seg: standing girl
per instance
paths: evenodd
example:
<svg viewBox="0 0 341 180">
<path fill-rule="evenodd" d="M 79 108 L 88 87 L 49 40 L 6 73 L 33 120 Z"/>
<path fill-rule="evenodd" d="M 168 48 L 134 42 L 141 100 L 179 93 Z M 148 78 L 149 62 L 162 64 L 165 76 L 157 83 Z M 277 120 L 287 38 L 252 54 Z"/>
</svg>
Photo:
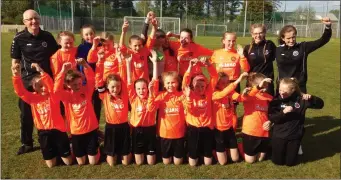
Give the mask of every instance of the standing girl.
<svg viewBox="0 0 341 180">
<path fill-rule="evenodd" d="M 255 72 L 264 74 L 265 76 L 269 78 L 274 79 L 274 75 L 273 62 L 275 59 L 276 51 L 276 47 L 274 43 L 270 40 L 265 40 L 266 34 L 266 29 L 265 25 L 261 24 L 252 24 L 251 26 L 251 30 L 252 42 L 244 47 L 244 55 L 247 59 L 250 66 L 250 72 Z M 268 86 L 267 92 L 271 95 L 274 96 L 274 85 L 273 80 Z"/>
</svg>

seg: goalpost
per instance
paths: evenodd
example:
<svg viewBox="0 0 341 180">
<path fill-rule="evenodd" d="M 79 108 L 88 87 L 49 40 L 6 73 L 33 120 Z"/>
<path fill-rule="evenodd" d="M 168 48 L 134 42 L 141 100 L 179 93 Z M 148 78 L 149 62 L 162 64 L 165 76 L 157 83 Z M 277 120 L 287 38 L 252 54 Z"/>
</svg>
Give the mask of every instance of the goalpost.
<svg viewBox="0 0 341 180">
<path fill-rule="evenodd" d="M 304 37 L 310 37 L 311 35 L 310 29 L 308 25 L 294 25 L 295 29 L 296 27 L 297 32 L 297 36 Z"/>
<path fill-rule="evenodd" d="M 219 36 L 225 32 L 227 31 L 227 25 L 210 24 L 197 24 L 196 27 L 196 36 Z"/>
<path fill-rule="evenodd" d="M 166 34 L 169 30 L 170 31 L 177 34 L 180 33 L 180 18 L 172 17 L 156 17 L 159 23 L 159 28 L 162 29 Z M 132 34 L 141 34 L 143 25 L 146 17 L 140 17 L 128 16 L 124 16 L 124 19 L 122 20 L 127 20 L 129 23 L 129 28 Z M 149 32 L 151 29 L 152 28 L 149 28 Z"/>
</svg>

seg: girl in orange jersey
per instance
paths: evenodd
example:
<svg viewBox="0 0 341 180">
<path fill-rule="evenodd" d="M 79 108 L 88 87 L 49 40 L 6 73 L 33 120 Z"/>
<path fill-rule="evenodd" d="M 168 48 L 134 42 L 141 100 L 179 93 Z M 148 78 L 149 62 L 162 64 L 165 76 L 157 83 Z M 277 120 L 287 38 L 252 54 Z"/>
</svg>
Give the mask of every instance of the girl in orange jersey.
<svg viewBox="0 0 341 180">
<path fill-rule="evenodd" d="M 213 51 L 204 47 L 199 44 L 195 43 L 193 39 L 193 33 L 191 29 L 185 28 L 180 31 L 180 35 L 176 35 L 170 32 L 167 33 L 167 37 L 174 37 L 179 38 L 179 41 L 169 41 L 170 45 L 172 49 L 176 50 L 177 54 L 177 59 L 179 63 L 179 73 L 182 78 L 188 68 L 191 59 L 206 56 L 211 56 L 213 52 Z M 205 65 L 199 62 L 193 67 L 192 66 L 192 71 L 195 73 L 200 73 L 202 72 L 201 67 Z"/>
<path fill-rule="evenodd" d="M 235 33 L 229 32 L 225 32 L 222 38 L 223 48 L 218 50 L 214 51 L 212 56 L 211 57 L 211 63 L 215 64 L 215 65 L 217 72 L 224 72 L 229 76 L 229 80 L 232 82 L 236 80 L 240 75 L 241 70 L 245 71 L 243 72 L 248 72 L 250 68 L 246 58 L 245 57 L 243 53 L 243 48 L 239 45 L 237 45 L 237 51 L 235 48 L 236 41 L 237 37 Z M 239 94 L 240 92 L 240 84 L 238 84 L 236 90 Z"/>
<path fill-rule="evenodd" d="M 138 166 L 144 163 L 144 155 L 147 155 L 147 161 L 149 165 L 155 164 L 156 160 L 155 152 L 156 150 L 156 135 L 155 116 L 155 112 L 151 111 L 148 111 L 147 107 L 148 97 L 148 83 L 147 79 L 141 78 L 137 79 L 133 85 L 131 78 L 131 65 L 133 60 L 131 55 L 127 60 L 126 64 L 127 66 L 127 79 L 129 100 L 131 105 L 130 121 L 129 122 L 132 127 L 132 140 L 133 152 L 135 157 L 135 161 Z M 155 89 L 158 89 L 157 68 L 157 57 L 156 52 L 152 50 L 151 52 L 152 56 L 150 58 L 153 63 L 153 78 L 149 86 L 155 85 Z"/>
<path fill-rule="evenodd" d="M 184 149 L 185 123 L 185 119 L 183 103 L 184 98 L 183 93 L 178 91 L 179 81 L 179 77 L 177 72 L 174 71 L 162 72 L 162 79 L 164 83 L 164 87 L 166 91 L 164 91 L 157 95 L 157 93 L 151 88 L 150 90 L 151 94 L 148 99 L 148 111 L 154 111 L 159 108 L 158 119 L 158 128 L 157 126 L 158 133 L 161 138 L 161 151 L 164 164 L 170 164 L 173 160 L 175 165 L 182 164 L 184 155 Z"/>
<path fill-rule="evenodd" d="M 122 52 L 124 55 L 131 54 L 132 54 L 132 58 L 131 62 L 130 66 L 132 68 L 127 71 L 131 72 L 132 77 L 132 82 L 136 81 L 138 79 L 142 78 L 148 81 L 149 81 L 148 58 L 150 54 L 150 50 L 152 49 L 155 39 L 155 34 L 157 27 L 158 23 L 155 17 L 152 21 L 153 27 L 150 36 L 147 41 L 146 45 L 144 47 L 143 44 L 144 41 L 140 36 L 136 35 L 132 35 L 129 39 L 129 48 Z M 128 29 L 129 25 L 128 21 L 125 21 L 122 27 L 122 33 L 120 39 L 119 47 L 125 49 L 124 40 L 125 42 L 125 35 Z"/>
<path fill-rule="evenodd" d="M 213 121 L 215 125 L 215 131 L 216 151 L 218 162 L 222 165 L 227 164 L 227 159 L 226 148 L 229 148 L 232 161 L 237 162 L 239 159 L 239 157 L 237 145 L 237 141 L 234 130 L 236 127 L 237 116 L 235 112 L 235 108 L 232 102 L 234 99 L 235 101 L 239 94 L 234 91 L 237 86 L 244 78 L 248 76 L 247 72 L 242 73 L 237 80 L 232 83 L 229 82 L 228 75 L 223 72 L 218 72 L 219 78 L 216 87 L 215 85 L 215 90 L 212 96 L 213 106 L 213 111 L 212 115 L 213 117 Z"/>
<path fill-rule="evenodd" d="M 115 73 L 107 75 L 105 83 L 103 81 L 103 71 L 105 60 L 104 56 L 104 52 L 99 52 L 98 57 L 99 61 L 97 62 L 96 73 L 96 87 L 98 88 L 99 94 L 100 99 L 102 100 L 105 111 L 106 120 L 104 142 L 104 151 L 108 157 L 106 159 L 109 165 L 112 166 L 116 163 L 118 155 L 122 156 L 122 165 L 128 165 L 131 159 L 130 148 L 130 128 L 128 122 L 128 95 L 126 83 L 122 80 L 121 76 Z M 115 58 L 121 63 L 122 59 L 121 54 L 117 48 Z"/>
<path fill-rule="evenodd" d="M 210 77 L 210 82 L 208 85 L 206 77 L 202 74 L 198 74 L 194 75 L 191 69 L 200 61 L 196 59 L 191 60 L 188 68 L 184 76 L 183 81 L 183 86 L 184 92 L 186 97 L 184 101 L 185 111 L 186 114 L 188 146 L 189 158 L 189 162 L 190 166 L 196 166 L 198 162 L 198 158 L 204 156 L 204 164 L 209 166 L 212 162 L 212 152 L 213 134 L 214 124 L 212 121 L 212 94 L 214 90 L 214 86 L 216 83 L 218 75 L 213 65 L 204 59 L 199 63 L 206 64 Z"/>
<path fill-rule="evenodd" d="M 106 77 L 110 74 L 119 74 L 119 68 L 120 64 L 116 58 L 116 50 L 118 45 L 114 43 L 114 37 L 111 33 L 103 32 L 101 36 L 96 36 L 93 40 L 92 46 L 87 57 L 89 63 L 94 63 L 98 62 L 98 53 L 103 54 L 104 54 L 104 65 L 102 71 L 103 69 L 103 80 L 105 81 Z"/>
<path fill-rule="evenodd" d="M 75 38 L 73 33 L 68 31 L 62 31 L 58 34 L 57 38 L 57 42 L 60 44 L 61 48 L 50 58 L 50 64 L 53 75 L 53 77 L 57 77 L 55 76 L 61 71 L 63 64 L 64 63 L 69 62 L 71 63 L 73 68 L 75 69 L 76 67 L 76 60 L 75 62 L 76 57 L 77 49 L 74 45 Z"/>
<path fill-rule="evenodd" d="M 243 119 L 242 128 L 243 146 L 245 154 L 245 161 L 248 163 L 254 163 L 258 158 L 258 161 L 262 161 L 265 157 L 269 143 L 269 136 L 270 122 L 268 119 L 268 108 L 270 101 L 274 98 L 266 92 L 268 85 L 272 80 L 260 73 L 250 73 L 247 80 L 247 86 L 244 90 L 238 101 L 243 102 L 244 108 L 244 115 Z"/>
<path fill-rule="evenodd" d="M 64 63 L 62 70 L 55 79 L 55 93 L 60 94 L 61 100 L 65 105 L 67 114 L 70 118 L 70 127 L 72 138 L 72 148 L 77 161 L 79 165 L 84 165 L 86 162 L 86 155 L 88 155 L 89 163 L 93 165 L 97 164 L 100 156 L 98 146 L 99 148 L 97 129 L 98 131 L 98 121 L 96 117 L 92 103 L 92 95 L 94 91 L 95 83 L 94 76 L 94 72 L 84 59 L 76 59 L 77 63 L 85 68 L 84 70 L 87 81 L 86 85 L 82 85 L 83 78 L 79 71 L 69 70 L 71 66 L 70 63 Z M 65 90 L 63 87 L 64 85 L 64 81 L 69 90 Z"/>
<path fill-rule="evenodd" d="M 47 166 L 50 168 L 56 165 L 56 157 L 60 156 L 66 165 L 71 165 L 72 161 L 70 148 L 68 136 L 67 136 L 65 124 L 60 112 L 59 106 L 60 98 L 58 94 L 53 92 L 53 82 L 50 76 L 42 70 L 38 64 L 32 62 L 31 68 L 35 70 L 41 74 L 36 76 L 32 79 L 32 85 L 35 92 L 31 92 L 27 91 L 24 87 L 20 76 L 21 72 L 20 70 L 21 68 L 19 62 L 12 67 L 12 73 L 13 75 L 12 80 L 15 92 L 18 96 L 26 102 L 31 105 L 31 109 L 35 125 L 38 130 L 39 141 L 42 154 Z"/>
</svg>

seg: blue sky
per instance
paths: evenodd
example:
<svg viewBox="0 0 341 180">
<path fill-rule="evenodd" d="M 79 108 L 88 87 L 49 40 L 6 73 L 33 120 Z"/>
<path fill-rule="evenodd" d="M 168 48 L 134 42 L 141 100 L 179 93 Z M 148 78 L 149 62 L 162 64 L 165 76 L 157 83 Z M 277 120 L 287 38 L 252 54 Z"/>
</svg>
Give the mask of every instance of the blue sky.
<svg viewBox="0 0 341 180">
<path fill-rule="evenodd" d="M 286 1 L 286 12 L 290 12 L 294 11 L 297 7 L 301 5 L 302 6 L 308 6 L 309 1 Z M 310 1 L 310 5 L 317 11 L 315 12 L 325 12 L 326 10 L 327 5 L 327 1 Z M 328 1 L 328 11 L 332 9 L 340 9 L 340 1 Z M 280 11 L 284 11 L 285 1 L 281 1 L 282 4 L 280 9 L 278 10 Z"/>
</svg>

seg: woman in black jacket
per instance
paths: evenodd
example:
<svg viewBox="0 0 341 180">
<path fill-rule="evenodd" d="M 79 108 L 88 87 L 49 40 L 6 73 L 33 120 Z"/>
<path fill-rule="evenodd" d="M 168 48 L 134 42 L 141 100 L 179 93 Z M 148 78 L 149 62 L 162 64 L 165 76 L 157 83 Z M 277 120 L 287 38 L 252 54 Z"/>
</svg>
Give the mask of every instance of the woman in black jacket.
<svg viewBox="0 0 341 180">
<path fill-rule="evenodd" d="M 270 103 L 268 113 L 269 111 L 269 120 L 274 123 L 273 127 L 272 138 L 272 161 L 274 164 L 291 166 L 295 165 L 297 161 L 298 151 L 304 134 L 304 130 L 305 112 L 307 108 L 318 109 L 323 109 L 324 103 L 322 99 L 318 97 L 305 94 L 301 93 L 297 80 L 293 78 L 283 78 L 279 84 L 279 93 L 275 99 Z"/>
<path fill-rule="evenodd" d="M 275 59 L 276 47 L 274 43 L 270 40 L 266 40 L 265 38 L 266 32 L 266 28 L 264 25 L 260 24 L 253 24 L 250 29 L 252 37 L 252 41 L 250 45 L 246 45 L 244 48 L 244 55 L 247 59 L 250 66 L 250 72 L 255 72 L 264 74 L 265 76 L 269 78 L 274 79 L 274 75 L 273 62 Z M 274 96 L 274 86 L 273 81 L 268 85 L 267 92 L 273 96 Z"/>
<path fill-rule="evenodd" d="M 291 25 L 287 25 L 283 27 L 279 34 L 278 40 L 280 45 L 276 48 L 276 60 L 278 68 L 279 75 L 278 76 L 278 80 L 287 77 L 292 77 L 296 78 L 299 82 L 299 87 L 303 93 L 307 93 L 306 84 L 308 79 L 307 74 L 307 58 L 310 53 L 321 47 L 327 43 L 330 39 L 332 34 L 330 18 L 326 17 L 322 19 L 322 23 L 325 24 L 325 29 L 323 34 L 321 38 L 317 40 L 297 43 L 296 40 L 297 31 L 295 27 Z"/>
</svg>

